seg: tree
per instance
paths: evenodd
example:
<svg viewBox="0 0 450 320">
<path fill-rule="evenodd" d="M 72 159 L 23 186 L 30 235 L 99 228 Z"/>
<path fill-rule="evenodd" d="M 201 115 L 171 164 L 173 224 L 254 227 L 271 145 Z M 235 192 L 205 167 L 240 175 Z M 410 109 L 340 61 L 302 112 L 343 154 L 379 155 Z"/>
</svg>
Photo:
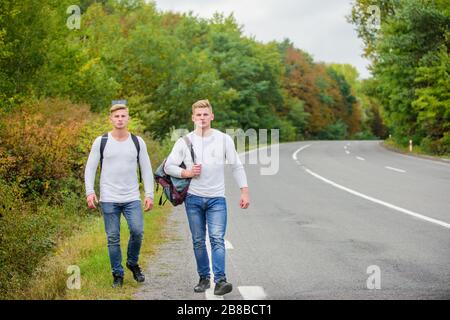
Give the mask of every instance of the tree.
<svg viewBox="0 0 450 320">
<path fill-rule="evenodd" d="M 366 29 L 364 15 L 370 3 L 364 0 L 357 0 L 354 5 L 351 20 L 356 26 L 360 36 L 366 43 L 366 52 L 372 59 L 372 69 L 377 84 L 376 97 L 383 107 L 382 114 L 395 139 L 402 144 L 406 143 L 409 139 L 413 139 L 416 144 L 420 144 L 421 140 L 426 138 L 432 141 L 442 139 L 449 124 L 442 107 L 447 101 L 442 92 L 448 91 L 448 82 L 444 81 L 446 65 L 446 57 L 448 57 L 450 20 L 450 7 L 447 1 L 437 0 L 433 1 L 425 0 L 399 0 L 387 3 L 382 12 L 385 16 L 381 20 L 381 27 L 374 38 Z M 435 122 L 431 119 L 436 115 Z"/>
<path fill-rule="evenodd" d="M 50 13 L 49 1 L 40 1 L 26 0 L 22 1 L 6 0 L 1 0 L 0 5 L 0 89 L 2 101 L 8 101 L 1 106 L 10 105 L 21 101 L 23 97 L 31 93 L 31 83 L 37 71 L 46 61 L 46 39 L 50 31 L 48 27 L 48 20 Z"/>
<path fill-rule="evenodd" d="M 412 106 L 417 115 L 417 121 L 418 129 L 422 131 L 424 136 L 428 137 L 432 141 L 439 141 L 435 146 L 436 152 L 442 153 L 446 153 L 450 152 L 450 145 L 442 145 L 444 142 L 448 144 L 447 138 L 441 141 L 445 136 L 450 134 L 450 59 L 448 53 L 447 47 L 443 45 L 437 53 L 432 53 L 424 58 L 422 64 L 417 70 L 417 75 L 415 81 L 418 87 L 415 91 L 416 99 L 412 102 Z M 439 148 L 445 149 L 445 152 L 440 152 Z"/>
<path fill-rule="evenodd" d="M 353 4 L 351 14 L 347 18 L 348 21 L 356 26 L 356 30 L 359 36 L 363 41 L 365 46 L 364 51 L 364 56 L 372 60 L 376 60 L 377 54 L 376 46 L 379 30 L 380 24 L 387 20 L 394 15 L 397 6 L 400 1 L 398 0 L 355 0 Z"/>
</svg>

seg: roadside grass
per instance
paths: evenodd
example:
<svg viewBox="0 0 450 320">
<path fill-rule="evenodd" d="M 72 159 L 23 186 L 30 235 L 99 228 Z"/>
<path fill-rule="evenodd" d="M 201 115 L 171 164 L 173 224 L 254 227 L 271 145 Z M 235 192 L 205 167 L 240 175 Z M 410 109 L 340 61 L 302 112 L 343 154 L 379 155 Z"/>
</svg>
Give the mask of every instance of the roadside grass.
<svg viewBox="0 0 450 320">
<path fill-rule="evenodd" d="M 450 160 L 450 155 L 438 155 L 427 152 L 423 150 L 424 149 L 417 145 L 413 145 L 413 149 L 411 153 L 408 146 L 403 146 L 397 143 L 392 139 L 387 139 L 383 141 L 383 145 L 386 147 L 394 150 L 404 154 L 433 157 L 443 159 Z"/>
<path fill-rule="evenodd" d="M 31 299 L 57 299 L 80 300 L 115 300 L 132 299 L 140 286 L 133 278 L 131 272 L 125 267 L 127 246 L 129 235 L 128 227 L 125 218 L 121 217 L 121 240 L 122 258 L 125 271 L 124 286 L 119 289 L 112 289 L 112 276 L 107 247 L 106 232 L 105 234 L 103 219 L 99 211 L 98 215 L 93 215 L 84 221 L 80 232 L 72 236 L 63 243 L 59 244 L 55 252 L 51 255 L 39 266 L 30 282 L 30 287 L 24 298 Z M 156 204 L 150 212 L 144 212 L 144 234 L 139 263 L 145 273 L 149 258 L 157 252 L 159 245 L 166 241 L 165 230 L 167 215 L 173 210 L 171 205 L 160 206 Z M 74 272 L 69 270 L 69 266 L 75 266 L 79 268 L 81 281 L 80 289 L 69 289 L 67 284 L 73 284 Z M 160 198 L 155 193 L 155 199 Z"/>
</svg>

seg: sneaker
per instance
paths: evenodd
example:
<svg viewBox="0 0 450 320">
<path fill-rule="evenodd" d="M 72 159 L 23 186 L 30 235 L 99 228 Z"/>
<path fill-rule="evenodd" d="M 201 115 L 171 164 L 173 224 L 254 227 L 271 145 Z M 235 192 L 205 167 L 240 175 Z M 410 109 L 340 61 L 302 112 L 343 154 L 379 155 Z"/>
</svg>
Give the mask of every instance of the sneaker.
<svg viewBox="0 0 450 320">
<path fill-rule="evenodd" d="M 214 291 L 214 295 L 222 296 L 223 295 L 231 292 L 232 290 L 232 284 L 223 279 L 224 280 L 221 280 L 217 283 L 216 283 Z"/>
<path fill-rule="evenodd" d="M 138 282 L 143 282 L 145 281 L 145 277 L 140 268 L 139 265 L 131 266 L 131 265 L 127 263 L 126 265 L 129 270 L 132 271 L 134 279 Z"/>
<path fill-rule="evenodd" d="M 210 280 L 207 278 L 200 278 L 199 283 L 195 286 L 194 291 L 194 292 L 198 293 L 205 292 L 207 288 L 208 290 L 210 287 Z"/>
<path fill-rule="evenodd" d="M 113 278 L 114 278 L 112 286 L 114 288 L 121 288 L 123 285 L 123 276 L 118 275 L 114 275 L 113 273 Z"/>
</svg>

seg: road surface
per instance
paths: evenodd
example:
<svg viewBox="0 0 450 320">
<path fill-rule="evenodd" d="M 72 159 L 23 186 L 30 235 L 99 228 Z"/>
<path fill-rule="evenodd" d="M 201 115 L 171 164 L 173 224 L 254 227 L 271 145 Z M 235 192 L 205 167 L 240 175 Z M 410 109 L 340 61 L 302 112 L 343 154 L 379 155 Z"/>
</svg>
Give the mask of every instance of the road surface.
<svg viewBox="0 0 450 320">
<path fill-rule="evenodd" d="M 252 204 L 248 210 L 239 209 L 239 191 L 231 175 L 227 176 L 228 226 L 226 237 L 227 243 L 227 277 L 234 286 L 233 292 L 221 298 L 227 299 L 450 299 L 450 164 L 407 156 L 386 150 L 376 141 L 314 141 L 283 144 L 279 147 L 280 170 L 274 175 L 260 175 L 260 165 L 246 164 Z M 163 245 L 160 252 L 150 263 L 147 271 L 149 279 L 135 298 L 139 299 L 219 299 L 210 291 L 205 294 L 193 294 L 193 286 L 198 282 L 189 231 L 183 207 L 177 207 L 169 218 L 170 241 Z"/>
</svg>

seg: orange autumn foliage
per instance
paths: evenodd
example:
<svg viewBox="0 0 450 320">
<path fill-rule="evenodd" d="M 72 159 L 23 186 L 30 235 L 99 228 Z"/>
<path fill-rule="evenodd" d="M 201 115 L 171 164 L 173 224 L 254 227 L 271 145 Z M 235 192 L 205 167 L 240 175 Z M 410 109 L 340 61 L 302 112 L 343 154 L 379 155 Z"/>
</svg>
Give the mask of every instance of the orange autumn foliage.
<svg viewBox="0 0 450 320">
<path fill-rule="evenodd" d="M 7 117 L 7 121 L 2 119 L 0 135 L 0 177 L 6 181 L 19 183 L 26 190 L 43 194 L 58 180 L 69 176 L 76 162 L 72 153 L 78 143 L 78 136 L 82 128 L 89 119 L 90 114 L 88 105 L 74 105 L 66 101 L 47 99 L 36 103 L 32 102 L 24 104 Z"/>
</svg>

